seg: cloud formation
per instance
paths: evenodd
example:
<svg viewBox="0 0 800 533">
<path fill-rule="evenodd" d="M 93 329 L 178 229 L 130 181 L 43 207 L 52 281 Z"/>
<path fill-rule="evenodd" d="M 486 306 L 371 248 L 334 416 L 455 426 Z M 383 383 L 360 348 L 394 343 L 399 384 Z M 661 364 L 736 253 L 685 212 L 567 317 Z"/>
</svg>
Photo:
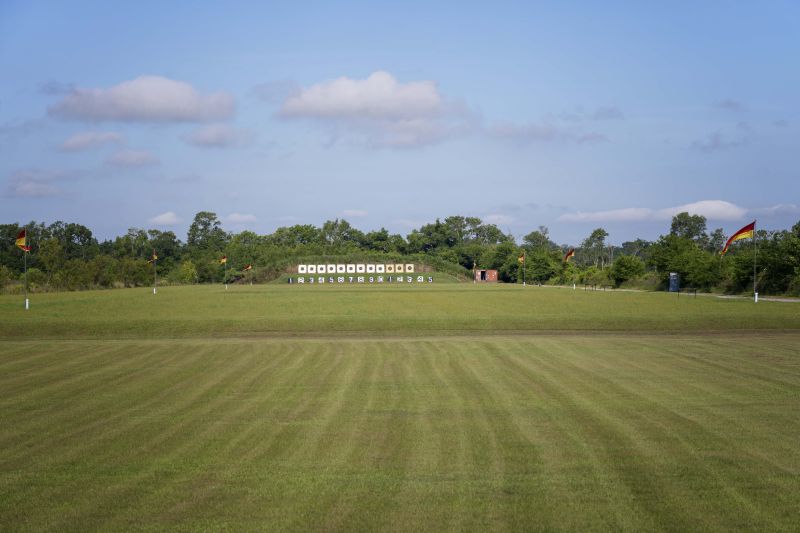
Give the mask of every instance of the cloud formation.
<svg viewBox="0 0 800 533">
<path fill-rule="evenodd" d="M 443 101 L 433 81 L 422 81 L 399 83 L 389 72 L 377 71 L 364 80 L 358 80 L 342 77 L 314 85 L 287 99 L 281 109 L 281 115 L 318 118 L 349 118 L 353 119 L 370 118 L 374 119 L 405 120 L 428 116 L 435 116 L 442 112 Z"/>
<path fill-rule="evenodd" d="M 48 109 L 49 115 L 63 119 L 89 121 L 152 122 L 198 122 L 231 118 L 235 110 L 235 103 L 232 95 L 222 92 L 203 95 L 188 83 L 157 76 L 142 76 L 108 88 L 73 89 L 57 103 Z"/>
<path fill-rule="evenodd" d="M 120 134 L 112 132 L 83 132 L 74 134 L 67 139 L 60 145 L 60 149 L 64 151 L 80 151 L 92 148 L 106 144 L 115 144 L 122 143 L 124 140 Z"/>
<path fill-rule="evenodd" d="M 119 167 L 135 168 L 158 164 L 159 160 L 154 156 L 148 152 L 144 151 L 130 150 L 121 150 L 112 155 L 106 160 L 106 164 Z"/>
<path fill-rule="evenodd" d="M 778 204 L 773 206 L 767 207 L 755 208 L 749 211 L 754 215 L 761 216 L 767 216 L 796 215 L 800 214 L 800 206 L 793 204 Z"/>
<path fill-rule="evenodd" d="M 17 171 L 11 174 L 8 180 L 7 195 L 11 197 L 22 198 L 38 198 L 54 196 L 60 194 L 59 188 L 54 185 L 53 182 L 63 177 L 63 173 L 51 171 L 44 171 L 36 169 Z"/>
<path fill-rule="evenodd" d="M 697 202 L 663 209 L 639 208 L 627 208 L 612 210 L 588 212 L 566 213 L 559 216 L 557 220 L 563 222 L 632 222 L 655 221 L 670 221 L 677 213 L 686 212 L 693 215 L 701 215 L 711 220 L 728 221 L 742 220 L 747 215 L 748 210 L 729 202 L 721 200 L 705 200 Z"/>
<path fill-rule="evenodd" d="M 278 115 L 288 119 L 306 118 L 329 124 L 334 127 L 334 138 L 343 135 L 354 135 L 373 146 L 410 147 L 434 143 L 456 134 L 465 132 L 469 113 L 464 107 L 446 101 L 432 80 L 399 83 L 392 74 L 378 70 L 365 79 L 353 79 L 344 77 L 322 82 L 300 90 L 285 99 Z"/>
<path fill-rule="evenodd" d="M 160 226 L 173 226 L 178 224 L 182 221 L 174 211 L 170 211 L 157 215 L 149 219 L 148 218 L 148 223 Z"/>
<path fill-rule="evenodd" d="M 726 139 L 719 131 L 711 134 L 704 140 L 697 140 L 691 143 L 691 147 L 705 153 L 711 153 L 734 148 L 739 147 L 745 144 L 745 139 L 733 140 Z"/>
<path fill-rule="evenodd" d="M 246 130 L 234 128 L 225 124 L 213 124 L 200 127 L 184 138 L 185 141 L 195 146 L 206 148 L 224 148 L 238 146 L 245 144 L 252 138 L 252 133 Z"/>
</svg>

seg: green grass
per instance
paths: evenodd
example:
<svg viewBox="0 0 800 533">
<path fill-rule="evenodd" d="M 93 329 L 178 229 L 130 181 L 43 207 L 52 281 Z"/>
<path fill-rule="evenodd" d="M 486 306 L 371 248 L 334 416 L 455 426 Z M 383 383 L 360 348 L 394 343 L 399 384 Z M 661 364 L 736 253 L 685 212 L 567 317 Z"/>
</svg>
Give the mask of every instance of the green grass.
<svg viewBox="0 0 800 533">
<path fill-rule="evenodd" d="M 665 293 L 594 292 L 547 287 L 528 287 L 501 285 L 446 284 L 390 286 L 323 286 L 256 285 L 232 286 L 226 291 L 220 286 L 163 287 L 156 296 L 149 288 L 32 295 L 31 310 L 25 312 L 20 296 L 0 296 L 0 338 L 191 338 L 196 337 L 316 335 L 440 335 L 447 334 L 548 331 L 617 331 L 662 332 L 800 329 L 800 308 L 796 304 L 679 296 Z"/>
<path fill-rule="evenodd" d="M 30 312 L 23 311 L 19 297 L 0 300 L 0 530 L 393 530 L 397 531 L 610 530 L 746 530 L 797 531 L 800 525 L 800 305 L 641 293 L 587 293 L 562 289 L 459 285 L 418 287 L 206 287 L 163 288 L 156 296 L 140 290 L 34 295 Z"/>
</svg>

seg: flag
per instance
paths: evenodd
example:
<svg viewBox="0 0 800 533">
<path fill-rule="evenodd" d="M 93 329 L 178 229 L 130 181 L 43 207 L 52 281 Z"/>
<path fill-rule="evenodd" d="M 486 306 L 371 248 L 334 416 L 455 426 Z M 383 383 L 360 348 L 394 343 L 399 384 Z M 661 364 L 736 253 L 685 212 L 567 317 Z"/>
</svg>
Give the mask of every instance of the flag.
<svg viewBox="0 0 800 533">
<path fill-rule="evenodd" d="M 569 262 L 569 260 L 573 257 L 575 253 L 575 249 L 573 248 L 569 250 L 564 257 L 563 261 L 565 262 Z"/>
<path fill-rule="evenodd" d="M 148 263 L 154 263 L 158 258 L 158 257 L 155 250 L 153 249 L 152 255 L 150 261 L 149 259 Z"/>
<path fill-rule="evenodd" d="M 31 247 L 26 245 L 26 230 L 24 227 L 18 234 L 15 243 L 16 246 L 26 253 L 31 251 Z"/>
<path fill-rule="evenodd" d="M 518 258 L 518 262 L 520 263 L 524 263 L 525 259 L 525 256 L 524 251 Z"/>
<path fill-rule="evenodd" d="M 223 256 L 223 257 L 219 259 L 219 264 L 226 264 L 227 262 L 227 256 Z"/>
<path fill-rule="evenodd" d="M 741 239 L 752 238 L 754 237 L 755 225 L 756 221 L 753 222 L 745 226 L 732 235 L 725 244 L 723 249 L 721 250 L 720 255 L 724 255 L 727 251 L 731 243 Z"/>
<path fill-rule="evenodd" d="M 252 264 L 247 264 L 242 270 L 243 272 L 250 271 L 252 268 Z"/>
</svg>

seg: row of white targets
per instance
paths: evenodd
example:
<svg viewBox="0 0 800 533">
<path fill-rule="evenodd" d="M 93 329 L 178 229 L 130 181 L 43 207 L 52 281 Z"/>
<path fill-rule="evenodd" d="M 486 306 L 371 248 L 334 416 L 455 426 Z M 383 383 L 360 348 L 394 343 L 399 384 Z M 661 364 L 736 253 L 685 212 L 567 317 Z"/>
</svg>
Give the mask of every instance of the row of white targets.
<svg viewBox="0 0 800 533">
<path fill-rule="evenodd" d="M 317 265 L 311 264 L 300 264 L 298 267 L 298 274 L 331 274 L 354 273 L 414 273 L 415 264 L 326 264 Z"/>
</svg>

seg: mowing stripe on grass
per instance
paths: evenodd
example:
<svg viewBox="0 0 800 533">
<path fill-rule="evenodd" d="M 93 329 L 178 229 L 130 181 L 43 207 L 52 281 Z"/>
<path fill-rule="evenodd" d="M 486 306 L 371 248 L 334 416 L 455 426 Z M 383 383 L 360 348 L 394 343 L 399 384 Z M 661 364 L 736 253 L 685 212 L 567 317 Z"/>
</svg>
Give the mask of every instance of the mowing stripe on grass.
<svg viewBox="0 0 800 533">
<path fill-rule="evenodd" d="M 695 336 L 561 335 L 370 339 L 5 342 L 0 343 L 0 522 L 17 529 L 277 529 L 488 530 L 553 529 L 594 530 L 796 530 L 800 505 L 800 354 L 800 334 L 774 334 L 735 338 Z"/>
</svg>

